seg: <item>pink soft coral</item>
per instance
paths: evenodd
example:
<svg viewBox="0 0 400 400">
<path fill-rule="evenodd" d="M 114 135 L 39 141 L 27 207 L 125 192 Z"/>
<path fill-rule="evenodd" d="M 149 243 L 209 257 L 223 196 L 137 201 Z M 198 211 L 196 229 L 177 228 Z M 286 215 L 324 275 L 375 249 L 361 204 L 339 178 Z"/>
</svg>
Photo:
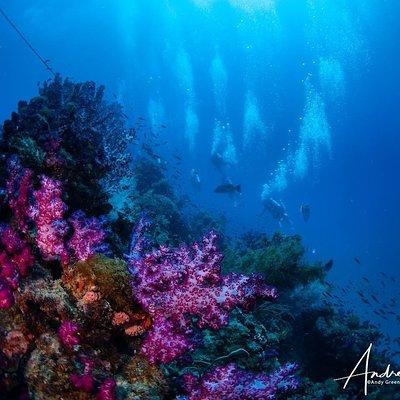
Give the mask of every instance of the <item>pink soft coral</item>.
<svg viewBox="0 0 400 400">
<path fill-rule="evenodd" d="M 96 397 L 96 400 L 116 400 L 117 398 L 115 392 L 116 387 L 116 383 L 114 379 L 112 378 L 106 378 L 100 385 L 99 391 Z"/>
<path fill-rule="evenodd" d="M 58 336 L 62 344 L 67 348 L 71 350 L 76 346 L 80 344 L 79 332 L 79 328 L 77 324 L 71 321 L 67 320 L 63 321 L 59 328 L 58 332 Z"/>
<path fill-rule="evenodd" d="M 160 362 L 167 363 L 194 347 L 191 337 L 195 318 L 197 327 L 217 329 L 227 324 L 229 313 L 236 305 L 246 308 L 251 307 L 257 298 L 275 299 L 278 291 L 273 287 L 266 285 L 261 277 L 254 275 L 247 276 L 239 274 L 230 274 L 222 277 L 220 265 L 222 258 L 216 247 L 217 235 L 212 232 L 204 237 L 201 245 L 196 243 L 190 248 L 185 246 L 175 249 L 162 246 L 156 251 L 143 257 L 131 257 L 130 262 L 130 270 L 133 275 L 133 289 L 135 298 L 150 315 L 154 319 L 152 328 L 145 338 L 141 350 L 151 363 Z"/>
<path fill-rule="evenodd" d="M 60 257 L 63 262 L 68 261 L 68 254 L 64 242 L 64 238 L 68 231 L 68 226 L 64 218 L 64 214 L 68 208 L 61 198 L 62 192 L 61 182 L 52 179 L 43 175 L 41 177 L 41 185 L 40 189 L 34 192 L 35 204 L 31 207 L 30 212 L 31 217 L 36 225 L 36 243 L 41 252 L 43 259 L 49 261 L 58 259 Z"/>
<path fill-rule="evenodd" d="M 22 277 L 26 277 L 30 268 L 34 265 L 35 260 L 28 245 L 23 241 L 11 226 L 7 225 L 1 225 L 0 228 L 0 308 L 8 308 L 12 306 L 14 301 L 12 292 L 18 288 L 20 279 Z"/>
<path fill-rule="evenodd" d="M 82 211 L 76 211 L 69 220 L 69 222 L 73 229 L 73 234 L 68 243 L 68 248 L 76 260 L 85 261 L 96 253 L 105 252 L 107 249 L 104 243 L 106 234 L 102 226 L 102 221 L 94 217 L 87 219 Z"/>
</svg>

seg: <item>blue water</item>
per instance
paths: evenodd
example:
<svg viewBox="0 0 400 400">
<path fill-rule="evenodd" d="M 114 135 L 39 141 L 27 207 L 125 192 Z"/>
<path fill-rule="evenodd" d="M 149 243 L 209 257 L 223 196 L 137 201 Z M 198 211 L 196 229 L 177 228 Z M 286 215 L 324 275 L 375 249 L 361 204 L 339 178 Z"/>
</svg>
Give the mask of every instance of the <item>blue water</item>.
<svg viewBox="0 0 400 400">
<path fill-rule="evenodd" d="M 303 235 L 310 260 L 335 260 L 329 280 L 344 287 L 350 280 L 363 289 L 362 276 L 368 276 L 374 284 L 382 271 L 399 278 L 398 238 L 400 195 L 399 177 L 400 163 L 400 118 L 398 110 L 400 99 L 400 81 L 398 70 L 400 39 L 400 5 L 397 0 L 170 0 L 88 0 L 84 2 L 75 0 L 15 0 L 11 2 L 2 2 L 2 6 L 55 70 L 76 80 L 93 80 L 107 85 L 108 96 L 121 101 L 132 125 L 142 116 L 165 144 L 159 150 L 172 174 L 175 167 L 172 155 L 178 153 L 182 156 L 181 178 L 177 184 L 182 195 L 187 193 L 198 206 L 226 215 L 228 232 L 233 236 L 250 228 L 270 232 L 277 230 Z M 4 20 L 0 18 L 0 120 L 7 118 L 20 99 L 29 99 L 37 93 L 37 83 L 51 77 Z M 262 214 L 261 196 L 264 186 L 268 195 L 284 203 L 293 225 L 280 225 L 267 214 Z M 243 195 L 236 199 L 214 194 L 214 187 L 227 178 L 242 186 Z M 222 173 L 214 168 L 210 161 L 212 151 L 220 152 L 231 165 Z M 190 172 L 195 167 L 199 172 L 203 187 L 196 193 L 190 183 Z M 311 205 L 311 217 L 308 223 L 303 222 L 299 209 L 302 202 Z M 372 318 L 368 310 L 362 309 L 357 298 L 349 296 L 350 308 L 360 308 L 367 318 Z M 398 295 L 398 285 L 393 282 L 381 296 Z M 390 320 L 384 324 L 393 333 L 398 332 L 398 324 Z M 354 261 L 355 256 L 361 261 L 361 266 Z"/>
</svg>

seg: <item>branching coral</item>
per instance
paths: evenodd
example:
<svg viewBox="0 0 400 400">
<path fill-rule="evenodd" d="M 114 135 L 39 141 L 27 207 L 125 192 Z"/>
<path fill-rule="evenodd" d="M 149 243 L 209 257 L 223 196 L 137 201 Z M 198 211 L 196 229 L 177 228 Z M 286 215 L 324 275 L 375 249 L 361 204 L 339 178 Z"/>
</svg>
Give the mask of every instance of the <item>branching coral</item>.
<svg viewBox="0 0 400 400">
<path fill-rule="evenodd" d="M 153 326 L 144 340 L 142 347 L 142 353 L 152 362 L 160 362 L 167 363 L 181 355 L 187 350 L 194 348 L 194 342 L 192 336 L 194 327 L 218 329 L 228 322 L 229 313 L 234 307 L 239 306 L 248 309 L 259 298 L 275 299 L 277 295 L 276 289 L 265 284 L 259 276 L 253 275 L 230 274 L 222 277 L 220 265 L 223 256 L 217 250 L 216 244 L 217 236 L 212 232 L 203 238 L 202 244 L 195 243 L 191 248 L 184 246 L 174 249 L 162 246 L 158 250 L 139 258 L 130 258 L 130 270 L 133 276 L 134 297 L 153 318 Z M 196 323 L 192 322 L 196 317 Z"/>
</svg>

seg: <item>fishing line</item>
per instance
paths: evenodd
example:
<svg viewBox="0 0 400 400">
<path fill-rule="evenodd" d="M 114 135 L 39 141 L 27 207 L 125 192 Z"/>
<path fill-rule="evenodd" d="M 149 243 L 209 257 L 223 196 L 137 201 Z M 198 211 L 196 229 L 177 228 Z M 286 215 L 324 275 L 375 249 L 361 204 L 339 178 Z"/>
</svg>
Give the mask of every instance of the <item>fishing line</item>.
<svg viewBox="0 0 400 400">
<path fill-rule="evenodd" d="M 40 54 L 33 46 L 30 42 L 18 27 L 8 16 L 2 8 L 0 6 L 0 12 L 1 14 L 9 24 L 16 32 L 18 35 L 28 47 L 40 61 L 45 67 L 54 77 L 57 75 L 56 73 L 49 64 L 49 60 L 44 59 Z"/>
</svg>

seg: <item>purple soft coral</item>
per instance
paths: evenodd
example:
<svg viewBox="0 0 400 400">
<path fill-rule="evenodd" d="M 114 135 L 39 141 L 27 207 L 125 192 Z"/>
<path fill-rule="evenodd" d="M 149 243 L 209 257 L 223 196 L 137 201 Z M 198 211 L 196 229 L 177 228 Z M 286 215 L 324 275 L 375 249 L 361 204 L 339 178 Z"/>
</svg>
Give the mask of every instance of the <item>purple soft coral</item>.
<svg viewBox="0 0 400 400">
<path fill-rule="evenodd" d="M 86 260 L 95 253 L 104 252 L 108 249 L 104 244 L 105 234 L 102 220 L 95 218 L 86 218 L 81 211 L 74 212 L 68 222 L 63 218 L 67 210 L 67 206 L 62 199 L 62 183 L 44 175 L 40 177 L 41 187 L 34 192 L 32 185 L 32 171 L 23 168 L 17 157 L 11 157 L 8 161 L 7 197 L 9 206 L 12 212 L 14 222 L 20 233 L 27 234 L 30 222 L 36 229 L 35 242 L 44 260 L 48 261 L 59 260 L 64 266 L 73 261 L 82 261 Z M 67 241 L 66 237 L 71 231 L 72 237 Z"/>
<path fill-rule="evenodd" d="M 107 378 L 100 384 L 99 391 L 96 397 L 96 400 L 116 400 L 116 393 L 115 395 L 116 384 L 115 380 L 112 378 Z"/>
<path fill-rule="evenodd" d="M 82 211 L 76 211 L 69 220 L 69 222 L 73 228 L 73 234 L 68 243 L 68 248 L 76 260 L 85 261 L 96 253 L 102 253 L 107 251 L 107 246 L 103 243 L 106 235 L 102 225 L 102 221 L 94 217 L 87 219 Z"/>
<path fill-rule="evenodd" d="M 18 288 L 20 279 L 22 277 L 26 277 L 30 268 L 34 265 L 35 260 L 28 245 L 27 245 L 9 225 L 1 225 L 0 228 L 0 308 L 8 308 L 12 306 L 14 302 L 13 294 L 12 292 Z"/>
<path fill-rule="evenodd" d="M 0 309 L 7 309 L 13 306 L 14 302 L 14 299 L 13 294 L 8 284 L 1 278 L 0 279 Z"/>
<path fill-rule="evenodd" d="M 156 251 L 142 257 L 130 258 L 130 270 L 133 275 L 133 286 L 135 298 L 150 315 L 153 319 L 153 325 L 143 342 L 142 352 L 151 363 L 159 362 L 167 363 L 194 347 L 192 339 L 193 317 L 197 318 L 197 327 L 202 328 L 207 328 L 217 329 L 228 323 L 229 312 L 236 306 L 248 308 L 259 298 L 276 299 L 278 290 L 270 286 L 266 285 L 260 277 L 255 275 L 247 276 L 239 274 L 232 274 L 222 277 L 220 265 L 222 258 L 216 247 L 217 235 L 212 232 L 204 237 L 201 245 L 195 243 L 191 249 L 185 246 L 175 249 L 162 246 Z"/>
<path fill-rule="evenodd" d="M 276 398 L 277 393 L 290 390 L 294 390 L 298 387 L 299 383 L 297 379 L 294 375 L 297 369 L 297 365 L 292 363 L 285 364 L 272 374 L 256 373 L 240 370 L 236 365 L 231 363 L 225 366 L 220 366 L 207 373 L 200 380 L 192 375 L 185 375 L 184 379 L 185 383 L 185 389 L 188 394 L 186 400 L 203 400 L 218 399 L 241 400 L 272 400 Z"/>
<path fill-rule="evenodd" d="M 37 226 L 36 242 L 45 260 L 54 260 L 59 258 L 64 266 L 71 261 L 84 261 L 97 252 L 103 252 L 107 249 L 104 244 L 105 232 L 102 227 L 102 222 L 98 219 L 94 217 L 87 219 L 82 211 L 75 212 L 68 221 L 72 228 L 72 236 L 67 243 L 65 238 L 70 228 L 68 224 L 64 219 L 64 214 L 67 210 L 67 205 L 63 202 L 61 197 L 62 193 L 61 183 L 45 176 L 41 176 L 41 188 L 34 192 L 36 203 L 31 209 L 31 216 Z"/>
<path fill-rule="evenodd" d="M 74 347 L 80 344 L 79 332 L 79 328 L 77 324 L 71 321 L 65 320 L 67 321 L 63 321 L 59 328 L 58 332 L 58 336 L 62 344 L 67 348 L 72 350 Z"/>
<path fill-rule="evenodd" d="M 13 214 L 13 218 L 17 227 L 21 232 L 26 233 L 28 230 L 28 216 L 30 197 L 32 189 L 32 177 L 33 173 L 28 169 L 23 168 L 18 158 L 14 156 L 9 159 L 7 163 L 8 171 L 8 177 L 6 187 L 7 197 L 9 206 Z"/>
<path fill-rule="evenodd" d="M 36 225 L 36 243 L 41 252 L 43 258 L 49 261 L 54 260 L 60 257 L 63 263 L 66 263 L 68 259 L 68 254 L 64 244 L 64 238 L 68 231 L 68 226 L 64 218 L 64 214 L 67 209 L 66 204 L 61 200 L 62 190 L 61 182 L 52 179 L 43 175 L 41 178 L 41 188 L 34 192 L 35 204 L 30 210 L 31 217 Z"/>
</svg>

